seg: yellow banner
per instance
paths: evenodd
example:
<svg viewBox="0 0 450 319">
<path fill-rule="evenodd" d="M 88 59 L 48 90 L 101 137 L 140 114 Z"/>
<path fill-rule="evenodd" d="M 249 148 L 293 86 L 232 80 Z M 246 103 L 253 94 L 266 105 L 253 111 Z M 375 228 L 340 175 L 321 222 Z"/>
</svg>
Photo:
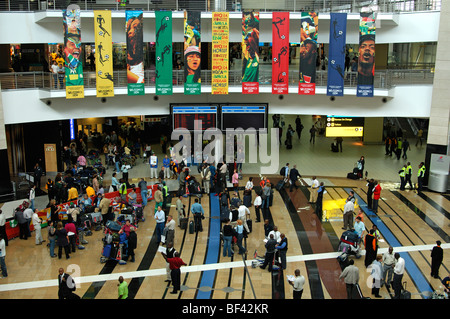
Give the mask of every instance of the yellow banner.
<svg viewBox="0 0 450 319">
<path fill-rule="evenodd" d="M 107 10 L 98 10 L 94 12 L 95 38 L 95 54 L 96 76 L 97 97 L 110 97 L 114 96 L 113 67 L 112 40 L 111 33 L 112 26 L 111 19 L 111 11 Z"/>
<path fill-rule="evenodd" d="M 212 73 L 211 77 L 212 83 L 212 94 L 228 94 L 229 61 L 229 12 L 213 12 L 212 17 Z"/>
</svg>

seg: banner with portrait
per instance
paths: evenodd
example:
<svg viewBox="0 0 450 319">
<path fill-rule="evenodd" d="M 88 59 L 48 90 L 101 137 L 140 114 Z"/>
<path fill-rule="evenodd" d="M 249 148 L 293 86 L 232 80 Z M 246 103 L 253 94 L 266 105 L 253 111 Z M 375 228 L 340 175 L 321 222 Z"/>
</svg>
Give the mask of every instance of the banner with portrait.
<svg viewBox="0 0 450 319">
<path fill-rule="evenodd" d="M 155 95 L 169 95 L 173 94 L 173 66 L 172 53 L 173 49 L 172 44 L 172 11 L 155 11 L 155 48 L 156 64 Z"/>
<path fill-rule="evenodd" d="M 290 21 L 289 16 L 289 12 L 273 12 L 272 15 L 272 94 L 288 94 L 289 82 L 289 27 Z"/>
<path fill-rule="evenodd" d="M 184 94 L 189 95 L 194 95 L 201 94 L 201 12 L 195 11 L 185 11 L 184 14 Z"/>
<path fill-rule="evenodd" d="M 299 94 L 306 95 L 315 95 L 316 71 L 316 67 L 318 51 L 318 45 L 317 41 L 318 33 L 318 13 L 314 12 L 301 12 L 300 43 L 300 59 L 299 82 Z"/>
<path fill-rule="evenodd" d="M 359 39 L 358 61 L 357 80 L 357 97 L 373 97 L 374 85 L 375 61 L 375 36 L 376 32 L 375 17 L 375 12 L 360 12 Z"/>
<path fill-rule="evenodd" d="M 330 25 L 329 46 L 328 63 L 327 86 L 327 96 L 343 96 L 344 90 L 345 66 L 346 42 L 347 13 L 330 13 Z"/>
<path fill-rule="evenodd" d="M 126 35 L 127 57 L 127 79 L 128 95 L 145 95 L 145 83 L 144 60 L 144 53 L 143 49 L 144 45 L 143 40 L 143 11 L 139 10 L 126 10 L 125 16 L 126 20 Z"/>
<path fill-rule="evenodd" d="M 244 11 L 242 15 L 242 94 L 259 94 L 259 12 L 248 11 Z"/>
<path fill-rule="evenodd" d="M 96 83 L 97 97 L 110 97 L 114 96 L 113 67 L 112 36 L 111 37 L 112 30 L 111 15 L 111 11 L 107 10 L 94 10 L 94 17 L 95 39 L 95 55 L 96 77 Z"/>
<path fill-rule="evenodd" d="M 69 6 L 67 10 L 63 10 L 64 41 L 65 70 L 66 99 L 78 98 L 84 98 L 83 64 L 81 59 L 82 57 L 81 28 L 80 9 L 76 6 Z"/>
<path fill-rule="evenodd" d="M 212 15 L 212 64 L 211 77 L 212 85 L 211 84 L 212 94 L 228 94 L 229 61 L 229 12 L 213 12 Z"/>
</svg>

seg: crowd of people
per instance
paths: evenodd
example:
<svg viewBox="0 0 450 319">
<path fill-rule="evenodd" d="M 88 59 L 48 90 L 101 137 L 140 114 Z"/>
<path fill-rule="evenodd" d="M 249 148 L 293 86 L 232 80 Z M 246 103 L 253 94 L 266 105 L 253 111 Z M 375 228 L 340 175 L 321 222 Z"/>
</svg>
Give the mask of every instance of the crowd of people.
<svg viewBox="0 0 450 319">
<path fill-rule="evenodd" d="M 142 207 L 147 206 L 149 195 L 145 179 L 141 177 L 137 187 L 129 183 L 128 172 L 137 158 L 144 158 L 150 169 L 150 177 L 158 186 L 153 196 L 155 203 L 154 217 L 156 225 L 157 242 L 166 247 L 162 254 L 166 261 L 167 281 L 172 283 L 174 295 L 180 290 L 180 268 L 186 264 L 175 249 L 175 226 L 181 227 L 182 219 L 186 218 L 185 206 L 182 202 L 183 196 L 196 195 L 190 208 L 194 223 L 194 232 L 202 232 L 205 213 L 200 200 L 202 194 L 216 193 L 222 206 L 227 207 L 229 214 L 222 221 L 223 257 L 232 257 L 236 251 L 240 256 L 248 253 L 244 240 L 253 232 L 253 220 L 257 223 L 263 222 L 265 251 L 260 267 L 271 272 L 275 266 L 285 270 L 287 266 L 288 239 L 285 234 L 270 222 L 270 209 L 272 205 L 274 186 L 267 177 L 262 177 L 260 184 L 255 187 L 252 176 L 246 181 L 242 200 L 239 195 L 242 168 L 236 160 L 230 163 L 221 162 L 216 165 L 198 161 L 195 166 L 200 180 L 196 181 L 194 166 L 187 158 L 178 163 L 173 155 L 173 145 L 162 139 L 161 147 L 169 153 L 162 156 L 162 162 L 147 144 L 143 151 L 139 141 L 133 145 L 125 143 L 122 147 L 114 131 L 104 141 L 105 164 L 97 161 L 100 157 L 98 152 L 87 152 L 87 144 L 83 136 L 64 148 L 65 172 L 57 174 L 54 180 L 48 179 L 45 187 L 48 193 L 50 215 L 47 231 L 51 257 L 61 259 L 64 252 L 67 259 L 76 251 L 78 230 L 83 212 L 100 212 L 104 223 L 110 218 L 110 207 L 116 204 L 125 206 L 137 204 L 136 188 L 141 190 Z M 405 267 L 405 260 L 391 248 L 382 255 L 378 253 L 378 245 L 381 235 L 374 224 L 368 232 L 364 220 L 364 213 L 361 209 L 355 219 L 355 194 L 350 192 L 343 211 L 343 229 L 357 232 L 360 246 L 364 245 L 365 251 L 364 266 L 369 269 L 374 280 L 372 294 L 378 299 L 381 286 L 394 287 L 394 298 L 400 298 L 402 291 L 402 277 Z M 43 221 L 38 216 L 39 210 L 34 206 L 35 184 L 28 201 L 24 201 L 23 206 L 15 211 L 20 231 L 19 238 L 25 240 L 31 236 L 30 221 L 34 227 L 36 246 L 44 243 L 40 225 Z M 309 203 L 313 204 L 317 215 L 322 221 L 322 201 L 327 188 L 314 175 L 309 189 L 310 193 Z M 339 278 L 343 279 L 347 287 L 348 298 L 354 298 L 355 287 L 359 279 L 359 271 L 351 258 Z M 381 190 L 380 183 L 372 179 L 367 179 L 367 202 L 369 210 L 377 214 Z M 296 188 L 301 176 L 296 167 L 286 163 L 281 177 L 291 192 Z M 178 218 L 166 213 L 169 196 L 167 179 L 178 179 L 176 207 Z M 129 220 L 124 222 L 119 232 L 125 233 L 129 241 L 129 255 L 134 262 L 134 250 L 137 246 L 136 228 Z M 293 298 L 301 298 L 306 278 L 296 269 L 293 276 L 289 277 L 288 283 L 293 286 Z M 8 241 L 0 231 L 0 261 L 3 277 L 7 276 L 5 260 L 5 252 Z M 442 261 L 442 252 L 433 248 L 432 276 L 436 278 Z M 113 169 L 109 191 L 105 191 L 103 183 L 103 166 L 112 165 Z M 118 284 L 119 298 L 124 300 L 128 294 L 126 281 L 121 277 Z M 110 191 L 118 191 L 119 195 L 116 202 L 103 195 Z M 60 297 L 70 298 L 74 293 L 61 289 Z M 422 162 L 419 167 L 418 179 L 423 177 L 425 168 Z M 228 181 L 232 184 L 232 197 L 228 195 Z M 61 222 L 60 215 L 63 211 L 67 216 L 67 220 Z M 411 170 L 409 162 L 405 169 L 408 173 L 410 182 Z M 35 175 L 41 174 L 37 164 Z M 2 225 L 2 215 L 0 210 L 0 228 Z M 99 164 L 94 171 L 89 168 Z M 360 160 L 364 166 L 364 156 Z"/>
</svg>

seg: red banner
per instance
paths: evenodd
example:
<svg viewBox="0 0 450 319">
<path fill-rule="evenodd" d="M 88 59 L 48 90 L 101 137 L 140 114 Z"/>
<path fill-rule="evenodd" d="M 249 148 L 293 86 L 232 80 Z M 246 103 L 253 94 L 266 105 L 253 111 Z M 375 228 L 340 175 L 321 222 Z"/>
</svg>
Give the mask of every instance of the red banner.
<svg viewBox="0 0 450 319">
<path fill-rule="evenodd" d="M 242 59 L 243 63 L 242 74 L 242 94 L 259 94 L 259 12 L 243 12 L 242 21 Z"/>
<path fill-rule="evenodd" d="M 289 76 L 289 12 L 273 12 L 272 19 L 272 94 L 288 94 Z"/>
</svg>

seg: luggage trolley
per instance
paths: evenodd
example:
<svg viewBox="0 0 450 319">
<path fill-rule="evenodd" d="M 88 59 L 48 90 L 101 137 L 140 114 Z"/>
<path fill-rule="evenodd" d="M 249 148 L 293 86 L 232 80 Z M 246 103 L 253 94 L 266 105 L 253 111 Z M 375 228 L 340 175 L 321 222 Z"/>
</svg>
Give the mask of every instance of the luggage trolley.
<svg viewBox="0 0 450 319">
<path fill-rule="evenodd" d="M 348 256 L 352 255 L 359 259 L 361 256 L 359 242 L 359 237 L 358 235 L 355 231 L 349 230 L 348 231 L 344 231 L 340 239 L 340 243 L 338 247 L 338 252 L 341 252 L 341 255 L 338 256 L 338 258 L 341 262 L 345 262 L 347 260 Z"/>
</svg>

